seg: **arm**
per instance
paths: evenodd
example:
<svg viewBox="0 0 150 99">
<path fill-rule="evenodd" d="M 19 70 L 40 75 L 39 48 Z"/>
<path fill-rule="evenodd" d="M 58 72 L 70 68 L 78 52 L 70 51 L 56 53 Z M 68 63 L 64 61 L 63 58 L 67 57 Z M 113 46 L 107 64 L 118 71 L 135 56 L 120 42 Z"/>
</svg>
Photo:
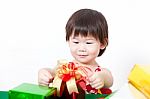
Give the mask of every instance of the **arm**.
<svg viewBox="0 0 150 99">
<path fill-rule="evenodd" d="M 54 70 L 53 70 L 49 68 L 43 68 L 39 70 L 38 73 L 38 81 L 39 85 L 43 85 L 48 86 L 49 84 L 52 80 L 54 76 Z"/>
<path fill-rule="evenodd" d="M 97 72 L 96 72 L 92 75 L 89 77 L 89 80 L 92 87 L 97 89 L 101 88 L 105 87 L 103 88 L 108 88 L 112 86 L 113 82 L 113 78 L 111 72 L 105 68 L 101 68 L 101 71 Z"/>
<path fill-rule="evenodd" d="M 67 61 L 65 60 L 58 60 L 57 65 L 57 67 L 56 65 L 53 69 L 47 68 L 43 68 L 39 70 L 38 75 L 38 81 L 39 85 L 43 85 L 48 86 L 51 81 L 52 83 L 54 76 L 55 78 L 55 72 L 59 65 L 61 65 L 67 63 Z"/>
<path fill-rule="evenodd" d="M 104 83 L 104 87 L 107 88 L 111 87 L 113 84 L 113 78 L 111 73 L 108 69 L 104 68 L 102 68 L 101 71 L 102 77 L 103 75 Z"/>
</svg>

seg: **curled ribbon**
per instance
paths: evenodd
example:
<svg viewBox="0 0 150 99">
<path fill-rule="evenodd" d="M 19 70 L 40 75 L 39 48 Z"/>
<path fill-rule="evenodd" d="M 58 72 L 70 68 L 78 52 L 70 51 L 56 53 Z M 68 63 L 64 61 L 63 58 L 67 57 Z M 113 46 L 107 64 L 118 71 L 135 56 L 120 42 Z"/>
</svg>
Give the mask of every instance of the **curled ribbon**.
<svg viewBox="0 0 150 99">
<path fill-rule="evenodd" d="M 66 63 L 68 62 L 63 62 L 65 63 L 60 63 L 58 64 L 59 66 L 56 72 L 56 75 L 53 81 L 52 86 L 52 87 L 56 87 L 57 89 L 57 96 L 61 96 L 63 91 L 63 87 L 65 86 L 62 86 L 62 83 L 63 81 L 66 82 L 67 89 L 69 93 L 70 94 L 79 93 L 78 90 L 76 83 L 77 80 L 81 79 L 85 81 L 85 82 L 89 82 L 86 80 L 85 80 L 88 74 L 88 70 L 91 71 L 91 69 L 86 67 L 81 66 L 77 66 L 72 62 Z M 85 90 L 85 88 L 82 89 Z"/>
</svg>

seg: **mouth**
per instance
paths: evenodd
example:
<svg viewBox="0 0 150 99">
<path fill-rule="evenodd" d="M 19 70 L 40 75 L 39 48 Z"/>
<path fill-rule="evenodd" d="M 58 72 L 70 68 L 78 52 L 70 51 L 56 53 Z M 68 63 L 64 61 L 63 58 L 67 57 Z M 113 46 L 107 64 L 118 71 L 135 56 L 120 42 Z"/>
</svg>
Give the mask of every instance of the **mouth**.
<svg viewBox="0 0 150 99">
<path fill-rule="evenodd" d="M 83 58 L 89 55 L 77 55 L 82 58 Z"/>
</svg>

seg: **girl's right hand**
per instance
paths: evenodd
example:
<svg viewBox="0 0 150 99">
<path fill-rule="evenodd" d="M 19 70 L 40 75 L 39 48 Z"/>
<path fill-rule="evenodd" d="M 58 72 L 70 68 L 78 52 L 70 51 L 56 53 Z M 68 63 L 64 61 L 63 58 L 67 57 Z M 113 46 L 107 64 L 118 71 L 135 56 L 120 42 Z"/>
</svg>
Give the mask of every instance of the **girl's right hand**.
<svg viewBox="0 0 150 99">
<path fill-rule="evenodd" d="M 38 75 L 38 81 L 39 85 L 41 85 L 48 86 L 51 81 L 52 81 L 53 77 L 52 73 L 51 73 L 50 69 L 46 68 L 43 68 L 39 70 Z"/>
</svg>

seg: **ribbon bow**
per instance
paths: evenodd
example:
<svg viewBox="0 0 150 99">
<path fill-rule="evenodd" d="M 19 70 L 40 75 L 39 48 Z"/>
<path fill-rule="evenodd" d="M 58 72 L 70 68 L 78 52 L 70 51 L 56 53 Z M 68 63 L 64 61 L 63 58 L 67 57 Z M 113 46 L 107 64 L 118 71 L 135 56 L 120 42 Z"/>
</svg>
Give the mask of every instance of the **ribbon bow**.
<svg viewBox="0 0 150 99">
<path fill-rule="evenodd" d="M 65 61 L 66 62 L 62 61 L 64 62 L 58 62 L 59 67 L 58 68 L 56 72 L 56 75 L 53 81 L 52 86 L 52 87 L 56 87 L 57 89 L 57 96 L 61 96 L 63 91 L 62 81 L 63 83 L 63 81 L 66 82 L 67 89 L 69 93 L 69 94 L 73 94 L 74 95 L 75 93 L 79 93 L 78 90 L 76 83 L 76 80 L 83 79 L 81 80 L 85 80 L 88 74 L 88 70 L 91 71 L 91 69 L 86 67 L 80 66 L 76 66 L 73 62 L 69 62 L 69 63 Z M 86 80 L 85 82 L 87 82 Z"/>
<path fill-rule="evenodd" d="M 57 70 L 57 74 L 63 81 L 67 82 L 68 81 L 73 77 L 75 78 L 76 77 L 75 72 L 76 72 L 78 68 L 74 66 L 76 65 L 72 62 L 68 62 L 70 63 L 63 65 Z"/>
</svg>

